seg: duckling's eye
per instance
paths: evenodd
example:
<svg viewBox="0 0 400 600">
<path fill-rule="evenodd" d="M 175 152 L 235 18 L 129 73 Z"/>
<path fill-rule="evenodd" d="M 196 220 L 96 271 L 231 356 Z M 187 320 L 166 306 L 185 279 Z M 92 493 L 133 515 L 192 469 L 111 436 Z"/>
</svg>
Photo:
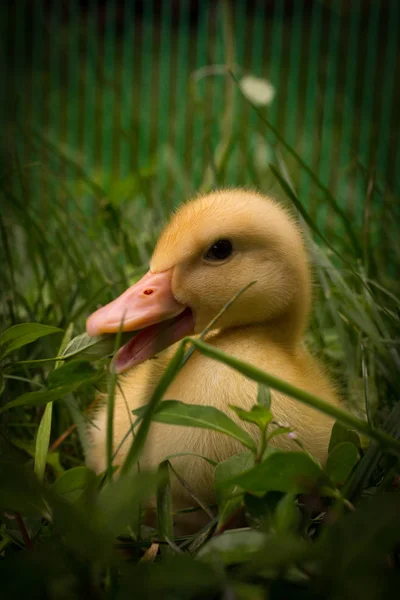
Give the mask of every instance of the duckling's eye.
<svg viewBox="0 0 400 600">
<path fill-rule="evenodd" d="M 211 261 L 219 261 L 224 260 L 229 257 L 232 253 L 233 248 L 231 242 L 228 240 L 219 240 L 213 244 L 208 250 L 204 256 L 205 259 Z"/>
</svg>

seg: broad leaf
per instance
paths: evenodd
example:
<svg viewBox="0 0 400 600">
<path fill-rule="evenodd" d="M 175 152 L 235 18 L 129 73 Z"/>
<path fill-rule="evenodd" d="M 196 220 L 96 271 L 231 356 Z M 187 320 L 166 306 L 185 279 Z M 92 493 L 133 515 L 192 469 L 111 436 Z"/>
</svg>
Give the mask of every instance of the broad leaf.
<svg viewBox="0 0 400 600">
<path fill-rule="evenodd" d="M 82 360 L 74 360 L 63 365 L 51 372 L 47 380 L 48 385 L 50 390 L 61 387 L 68 386 L 71 391 L 83 384 L 92 382 L 102 376 L 102 373 L 96 370 L 89 362 Z"/>
<path fill-rule="evenodd" d="M 255 493 L 264 493 L 268 491 L 278 491 L 286 493 L 304 493 L 309 491 L 316 486 L 327 486 L 332 487 L 332 483 L 316 462 L 306 454 L 302 452 L 288 452 L 278 451 L 269 455 L 266 460 L 246 473 L 234 477 L 225 483 L 236 483 L 246 490 Z"/>
<path fill-rule="evenodd" d="M 109 524 L 97 508 L 93 496 L 89 495 L 81 505 L 79 501 L 72 503 L 61 495 L 55 494 L 51 491 L 49 495 L 49 501 L 54 529 L 62 537 L 64 546 L 74 553 L 78 560 L 93 560 L 100 564 L 109 560 L 112 555 L 113 549 L 114 537 L 108 528 Z"/>
<path fill-rule="evenodd" d="M 89 482 L 91 481 L 96 477 L 93 471 L 84 466 L 80 466 L 68 470 L 53 484 L 52 491 L 70 501 L 76 501 Z"/>
<path fill-rule="evenodd" d="M 62 355 L 65 359 L 75 358 L 79 357 L 79 358 L 93 361 L 110 356 L 115 352 L 115 347 L 117 335 L 115 334 L 106 334 L 99 336 L 90 337 L 86 333 L 82 333 L 74 338 L 68 343 L 63 352 Z M 127 332 L 120 335 L 120 346 L 123 345 L 139 332 Z"/>
<path fill-rule="evenodd" d="M 281 492 L 268 492 L 260 496 L 250 493 L 244 493 L 244 504 L 246 517 L 247 521 L 252 528 L 266 532 L 270 532 L 274 527 L 274 517 L 277 505 L 283 496 Z"/>
<path fill-rule="evenodd" d="M 276 531 L 280 532 L 289 531 L 295 528 L 298 524 L 300 519 L 300 515 L 298 507 L 295 502 L 296 494 L 288 493 L 278 502 L 276 508 L 274 516 L 274 524 Z"/>
<path fill-rule="evenodd" d="M 185 403 L 173 400 L 166 400 L 160 403 L 152 417 L 154 421 L 167 424 L 208 429 L 227 435 L 237 440 L 250 449 L 255 451 L 255 443 L 249 434 L 233 421 L 224 413 L 214 407 L 190 404 Z M 137 416 L 141 416 L 146 407 L 141 407 L 132 412 Z"/>
<path fill-rule="evenodd" d="M 255 424 L 262 430 L 265 430 L 269 424 L 273 420 L 273 416 L 269 409 L 264 406 L 258 404 L 254 405 L 250 411 L 245 410 L 240 407 L 233 405 L 229 405 L 232 410 L 234 411 L 241 420 Z"/>
<path fill-rule="evenodd" d="M 50 385 L 50 389 L 42 389 L 38 391 L 25 393 L 0 408 L 0 413 L 6 410 L 20 406 L 40 406 L 52 401 L 58 400 L 75 391 L 83 384 L 92 382 L 99 378 L 103 373 L 96 371 L 87 361 L 74 361 L 56 369 L 49 375 L 48 382 Z"/>
<path fill-rule="evenodd" d="M 49 402 L 63 398 L 67 394 L 71 391 L 69 386 L 62 387 L 51 390 L 43 389 L 39 391 L 26 393 L 19 396 L 7 404 L 0 408 L 0 413 L 12 408 L 23 406 L 41 406 L 46 404 Z"/>
<path fill-rule="evenodd" d="M 236 531 L 228 531 L 217 537 L 212 538 L 198 553 L 198 559 L 214 561 L 216 557 L 226 565 L 237 563 L 244 563 L 251 560 L 253 556 L 263 550 L 266 546 L 267 537 L 263 533 L 253 530 L 240 530 Z"/>
<path fill-rule="evenodd" d="M 328 452 L 331 453 L 335 446 L 344 442 L 350 442 L 360 449 L 361 445 L 360 439 L 358 433 L 354 430 L 349 429 L 340 423 L 341 422 L 336 421 L 333 426 L 330 439 L 329 445 Z"/>
<path fill-rule="evenodd" d="M 343 484 L 358 461 L 359 457 L 358 448 L 352 443 L 346 441 L 335 446 L 333 450 L 329 453 L 326 466 L 326 471 L 335 484 Z"/>
<path fill-rule="evenodd" d="M 0 360 L 4 358 L 16 350 L 42 337 L 59 332 L 62 330 L 56 327 L 35 323 L 26 323 L 13 326 L 5 331 L 0 337 Z"/>
<path fill-rule="evenodd" d="M 243 490 L 236 484 L 226 485 L 226 481 L 239 474 L 247 471 L 254 466 L 254 455 L 251 451 L 247 451 L 233 456 L 218 464 L 214 472 L 214 485 L 216 494 L 216 498 L 219 506 L 219 512 L 218 527 L 221 527 L 229 518 L 233 514 L 237 511 L 242 503 L 243 497 Z"/>
<path fill-rule="evenodd" d="M 165 472 L 160 473 L 143 472 L 133 476 L 131 472 L 126 475 L 121 475 L 118 479 L 110 481 L 102 490 L 98 497 L 97 503 L 98 521 L 101 528 L 108 532 L 109 536 L 117 536 L 121 534 L 127 526 L 136 524 L 139 516 L 139 507 L 146 500 L 155 493 L 157 486 L 162 484 L 165 480 Z"/>
<path fill-rule="evenodd" d="M 219 500 L 224 496 L 229 495 L 232 487 L 238 487 L 235 485 L 227 485 L 227 482 L 234 477 L 247 472 L 254 466 L 254 454 L 250 451 L 246 451 L 230 457 L 218 464 L 214 472 L 214 484 L 217 500 Z"/>
</svg>

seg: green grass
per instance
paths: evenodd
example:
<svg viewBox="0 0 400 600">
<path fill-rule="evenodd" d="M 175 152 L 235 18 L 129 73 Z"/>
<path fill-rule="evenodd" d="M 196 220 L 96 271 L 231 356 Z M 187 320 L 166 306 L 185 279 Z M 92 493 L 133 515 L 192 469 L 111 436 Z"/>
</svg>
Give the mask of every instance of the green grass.
<svg viewBox="0 0 400 600">
<path fill-rule="evenodd" d="M 1 285 L 0 310 L 4 338 L 0 338 L 1 400 L 0 427 L 0 592 L 4 598 L 207 598 L 387 598 L 399 584 L 400 499 L 398 477 L 400 362 L 400 284 L 387 268 L 396 273 L 400 265 L 395 199 L 388 199 L 392 216 L 384 244 L 374 247 L 369 236 L 374 213 L 367 213 L 360 228 L 313 172 L 307 174 L 314 182 L 312 203 L 318 200 L 336 225 L 334 232 L 322 231 L 301 203 L 292 182 L 292 166 L 302 171 L 301 158 L 277 131 L 272 170 L 249 157 L 248 169 L 262 180 L 267 169 L 277 195 L 298 214 L 307 238 L 315 276 L 315 306 L 306 341 L 314 353 L 326 363 L 344 396 L 344 407 L 332 432 L 328 462 L 324 470 L 302 450 L 300 439 L 297 453 L 274 452 L 269 445 L 270 435 L 288 435 L 288 429 L 273 430 L 268 388 L 277 388 L 326 412 L 324 403 L 202 344 L 197 342 L 196 349 L 229 364 L 260 383 L 253 411 L 238 416 L 256 423 L 262 432 L 260 446 L 226 416 L 206 407 L 185 407 L 176 402 L 160 408 L 159 399 L 191 350 L 183 344 L 169 365 L 143 414 L 120 478 L 112 479 L 110 438 L 108 442 L 108 468 L 104 478 L 96 476 L 83 465 L 90 411 L 100 391 L 114 393 L 105 368 L 113 347 L 100 345 L 62 361 L 59 357 L 77 347 L 75 337 L 83 331 L 86 317 L 97 305 L 111 300 L 144 272 L 165 216 L 173 210 L 175 186 L 166 188 L 162 208 L 154 184 L 157 163 L 132 171 L 126 190 L 122 181 L 110 179 L 106 191 L 101 185 L 107 174 L 95 179 L 43 135 L 36 135 L 35 143 L 46 148 L 66 170 L 71 166 L 78 175 L 71 183 L 50 166 L 25 163 L 16 154 L 5 164 L 1 181 Z M 196 535 L 173 539 L 169 478 L 176 476 L 165 461 L 158 473 L 133 473 L 151 420 L 218 429 L 243 441 L 243 453 L 215 466 L 217 507 L 206 507 L 211 522 Z M 156 491 L 159 516 L 158 531 L 141 527 L 141 505 Z M 215 180 L 223 180 L 231 168 L 232 140 L 228 134 L 225 157 L 214 160 Z M 227 532 L 230 522 L 244 506 L 248 528 Z M 84 210 L 85 196 L 90 192 L 96 211 Z M 269 126 L 263 113 L 253 112 L 261 129 Z M 177 161 L 168 177 L 181 172 Z M 38 323 L 55 329 L 20 324 Z"/>
</svg>

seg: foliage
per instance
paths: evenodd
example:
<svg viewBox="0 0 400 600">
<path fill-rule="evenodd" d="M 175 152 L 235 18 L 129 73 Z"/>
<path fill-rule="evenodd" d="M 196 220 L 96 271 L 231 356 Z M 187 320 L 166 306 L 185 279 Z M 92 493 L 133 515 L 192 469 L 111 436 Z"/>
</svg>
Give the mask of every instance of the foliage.
<svg viewBox="0 0 400 600">
<path fill-rule="evenodd" d="M 399 548 L 400 536 L 398 458 L 400 425 L 398 327 L 400 319 L 399 285 L 385 266 L 389 256 L 373 246 L 364 231 L 357 231 L 335 197 L 312 178 L 342 233 L 339 245 L 321 231 L 296 194 L 284 160 L 302 161 L 278 134 L 274 148 L 275 163 L 268 172 L 275 182 L 274 189 L 291 204 L 303 227 L 315 273 L 315 309 L 306 341 L 337 380 L 349 410 L 331 410 L 324 402 L 200 342 L 185 339 L 162 377 L 147 407 L 136 414 L 135 437 L 119 477 L 114 479 L 111 459 L 104 475 L 97 476 L 83 464 L 91 410 L 106 391 L 113 400 L 108 375 L 109 358 L 124 339 L 106 337 L 90 340 L 83 333 L 85 316 L 99 304 L 110 300 L 143 274 L 162 223 L 156 191 L 140 173 L 134 174 L 133 199 L 117 201 L 120 182 L 105 190 L 83 170 L 72 186 L 45 167 L 38 174 L 16 154 L 1 180 L 2 206 L 0 221 L 2 270 L 1 315 L 5 330 L 0 338 L 0 448 L 0 589 L 2 598 L 131 598 L 239 598 L 372 598 L 389 597 L 399 586 Z M 243 452 L 217 465 L 205 455 L 213 470 L 218 511 L 193 498 L 209 516 L 209 523 L 197 534 L 174 538 L 170 483 L 175 473 L 166 456 L 157 473 L 137 471 L 137 465 L 151 421 L 212 429 L 243 443 Z M 243 411 L 233 400 L 228 415 L 208 406 L 184 405 L 172 399 L 159 405 L 164 391 L 194 349 L 227 364 L 259 382 L 258 394 L 251 411 Z M 269 389 L 278 389 L 335 417 L 326 466 L 321 466 L 306 452 L 290 427 L 275 422 Z M 159 523 L 155 530 L 143 525 L 142 504 L 155 495 Z M 272 449 L 271 438 L 290 435 L 296 451 L 285 452 Z M 98 212 L 83 211 L 83 195 L 90 187 Z M 259 439 L 254 439 L 232 417 L 259 428 Z M 213 165 L 217 182 L 224 181 L 225 157 Z M 32 179 L 42 189 L 41 202 L 32 193 Z M 162 212 L 170 212 L 174 200 L 168 195 Z M 391 267 L 398 268 L 398 254 L 393 249 Z M 264 126 L 269 124 L 263 111 L 255 107 Z"/>
</svg>

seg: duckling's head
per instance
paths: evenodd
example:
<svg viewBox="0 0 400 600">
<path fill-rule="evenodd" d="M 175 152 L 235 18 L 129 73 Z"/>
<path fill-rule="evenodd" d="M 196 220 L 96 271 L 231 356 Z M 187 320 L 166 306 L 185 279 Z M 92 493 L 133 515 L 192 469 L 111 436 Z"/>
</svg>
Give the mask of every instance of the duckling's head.
<svg viewBox="0 0 400 600">
<path fill-rule="evenodd" d="M 127 331 L 143 330 L 122 348 L 117 359 L 117 370 L 122 371 L 142 361 L 186 335 L 201 332 L 232 297 L 251 282 L 256 282 L 243 292 L 221 317 L 217 324 L 219 330 L 261 324 L 279 341 L 288 346 L 296 343 L 304 330 L 309 312 L 311 293 L 309 266 L 300 231 L 293 218 L 273 200 L 254 192 L 243 190 L 222 190 L 198 197 L 180 207 L 160 236 L 150 263 L 150 271 L 136 284 L 114 301 L 92 314 L 87 321 L 87 332 L 92 335 L 120 330 Z"/>
</svg>

